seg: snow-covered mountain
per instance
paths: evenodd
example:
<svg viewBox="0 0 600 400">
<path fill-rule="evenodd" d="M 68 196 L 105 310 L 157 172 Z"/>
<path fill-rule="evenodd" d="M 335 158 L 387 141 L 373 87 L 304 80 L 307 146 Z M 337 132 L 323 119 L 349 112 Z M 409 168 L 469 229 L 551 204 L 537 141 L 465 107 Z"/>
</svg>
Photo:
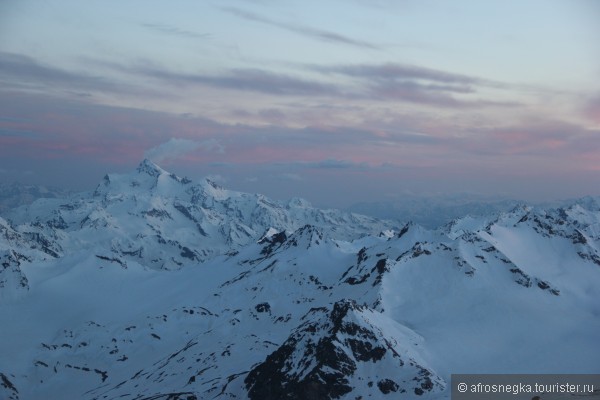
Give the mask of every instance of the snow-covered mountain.
<svg viewBox="0 0 600 400">
<path fill-rule="evenodd" d="M 393 228 L 395 223 L 335 210 L 314 209 L 306 200 L 293 199 L 286 204 L 281 204 L 262 195 L 229 191 L 208 180 L 196 183 L 167 172 L 148 160 L 144 160 L 133 173 L 124 175 L 107 175 L 92 194 L 78 194 L 66 199 L 41 199 L 28 206 L 5 212 L 6 216 L 24 233 L 37 235 L 41 237 L 56 236 L 56 232 L 67 233 L 61 240 L 53 241 L 57 255 L 63 254 L 62 248 L 92 251 L 100 259 L 126 266 L 128 262 L 138 262 L 147 267 L 158 269 L 177 269 L 189 262 L 201 262 L 220 254 L 237 249 L 257 240 L 270 229 L 292 232 L 305 224 L 311 224 L 334 238 L 348 239 Z"/>
<path fill-rule="evenodd" d="M 208 181 L 194 183 L 166 172 L 146 160 L 132 175 L 108 175 L 94 192 L 59 200 L 41 200 L 11 212 L 0 224 L 0 322 L 0 398 L 19 399 L 75 398 L 88 399 L 207 399 L 211 398 L 290 399 L 449 398 L 450 373 L 600 373 L 600 207 L 594 198 L 557 209 L 518 207 L 506 213 L 456 219 L 438 230 L 429 230 L 412 223 L 395 227 L 391 223 L 337 211 L 315 209 L 299 199 L 283 205 L 260 196 L 227 191 Z"/>
</svg>

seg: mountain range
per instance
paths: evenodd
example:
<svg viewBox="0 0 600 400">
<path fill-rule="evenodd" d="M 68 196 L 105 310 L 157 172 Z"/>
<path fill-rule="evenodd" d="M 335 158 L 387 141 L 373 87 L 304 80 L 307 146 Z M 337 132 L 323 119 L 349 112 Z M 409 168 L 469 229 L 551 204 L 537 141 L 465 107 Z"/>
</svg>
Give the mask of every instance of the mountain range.
<svg viewBox="0 0 600 400">
<path fill-rule="evenodd" d="M 0 385 L 1 399 L 283 399 L 450 398 L 450 375 L 454 373 L 600 373 L 600 203 L 594 197 L 551 208 L 519 205 L 508 211 L 457 218 L 435 229 L 340 211 L 317 209 L 301 198 L 282 203 L 259 195 L 226 190 L 208 179 L 196 182 L 172 174 L 146 159 L 131 174 L 107 175 L 94 191 L 44 199 L 5 211 L 0 219 Z"/>
<path fill-rule="evenodd" d="M 0 182 L 0 214 L 15 207 L 31 203 L 39 198 L 62 198 L 69 195 L 69 191 L 60 188 L 34 185 L 28 185 L 15 182 L 8 183 L 4 182 Z"/>
</svg>

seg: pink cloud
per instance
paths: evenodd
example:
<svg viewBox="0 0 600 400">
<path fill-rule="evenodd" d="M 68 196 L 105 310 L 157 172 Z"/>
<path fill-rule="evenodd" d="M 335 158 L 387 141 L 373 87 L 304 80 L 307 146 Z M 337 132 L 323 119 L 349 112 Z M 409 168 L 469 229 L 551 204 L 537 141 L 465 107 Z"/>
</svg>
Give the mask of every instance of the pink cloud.
<svg viewBox="0 0 600 400">
<path fill-rule="evenodd" d="M 207 146 L 199 146 L 188 152 L 178 152 L 180 157 L 167 161 L 168 167 L 200 174 L 219 174 L 245 183 L 251 177 L 281 176 L 311 178 L 299 181 L 308 188 L 313 184 L 330 185 L 333 194 L 343 185 L 378 186 L 382 188 L 399 187 L 409 182 L 426 187 L 428 183 L 450 187 L 451 182 L 464 182 L 493 186 L 491 181 L 506 182 L 517 179 L 523 182 L 553 176 L 560 176 L 571 181 L 581 173 L 599 171 L 600 133 L 575 124 L 552 120 L 524 120 L 509 126 L 494 128 L 470 128 L 456 124 L 452 119 L 435 118 L 432 114 L 414 115 L 392 114 L 360 123 L 353 127 L 332 122 L 300 128 L 272 125 L 267 126 L 229 125 L 202 118 L 32 97 L 22 95 L 0 104 L 8 118 L 0 119 L 0 132 L 5 131 L 0 139 L 0 168 L 9 169 L 11 163 L 22 163 L 43 168 L 52 163 L 70 165 L 69 173 L 78 173 L 82 164 L 93 164 L 102 172 L 130 171 L 141 160 L 149 149 L 159 147 L 174 137 L 183 140 L 178 144 L 201 143 L 219 143 L 226 151 L 208 151 Z M 280 180 L 272 185 L 282 185 Z"/>
</svg>

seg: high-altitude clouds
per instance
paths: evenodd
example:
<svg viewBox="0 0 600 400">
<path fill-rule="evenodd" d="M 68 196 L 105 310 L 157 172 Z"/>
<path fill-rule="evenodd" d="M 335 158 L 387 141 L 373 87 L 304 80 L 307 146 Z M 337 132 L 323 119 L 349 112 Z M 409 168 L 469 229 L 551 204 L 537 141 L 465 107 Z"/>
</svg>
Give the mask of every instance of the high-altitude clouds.
<svg viewBox="0 0 600 400">
<path fill-rule="evenodd" d="M 368 64 L 323 66 L 317 65 L 291 65 L 281 73 L 262 68 L 236 68 L 213 72 L 199 68 L 195 71 L 179 71 L 148 63 L 136 62 L 131 64 L 109 63 L 101 63 L 102 67 L 127 77 L 120 80 L 128 81 L 130 85 L 137 80 L 153 80 L 166 89 L 163 93 L 168 93 L 174 87 L 184 87 L 188 89 L 204 86 L 232 91 L 251 92 L 272 96 L 323 98 L 335 99 L 345 103 L 355 103 L 365 109 L 369 102 L 388 102 L 393 101 L 413 103 L 445 108 L 469 107 L 476 108 L 489 106 L 494 107 L 508 107 L 518 105 L 517 101 L 499 101 L 490 97 L 489 91 L 504 91 L 510 89 L 510 85 L 474 77 L 410 65 L 397 64 Z M 143 93 L 143 82 L 139 90 Z M 146 87 L 150 92 L 153 87 Z M 480 94 L 483 90 L 489 93 Z"/>
<path fill-rule="evenodd" d="M 307 95 L 311 96 L 334 95 L 339 93 L 335 85 L 295 77 L 285 74 L 271 72 L 259 69 L 236 69 L 224 71 L 219 74 L 212 74 L 204 72 L 188 73 L 176 72 L 149 66 L 138 65 L 130 68 L 129 72 L 160 80 L 165 84 L 178 85 L 205 85 L 223 89 L 256 92 L 274 95 Z"/>
<path fill-rule="evenodd" d="M 101 90 L 109 89 L 114 91 L 120 90 L 119 86 L 109 80 L 103 78 L 82 73 L 70 72 L 41 62 L 27 55 L 14 53 L 0 52 L 0 78 L 7 87 L 19 89 L 50 87 L 57 87 L 90 90 L 88 89 Z"/>
<path fill-rule="evenodd" d="M 166 24 L 160 23 L 142 23 L 141 26 L 150 30 L 163 34 L 172 35 L 185 38 L 192 39 L 205 39 L 210 37 L 210 34 L 206 33 L 199 33 Z"/>
<path fill-rule="evenodd" d="M 542 8 L 535 2 L 519 2 L 520 13 L 513 12 L 516 1 L 490 2 L 455 1 L 431 7 L 427 1 L 377 2 L 312 1 L 286 2 L 228 0 L 224 3 L 182 0 L 181 7 L 167 3 L 132 0 L 109 8 L 99 3 L 61 0 L 42 5 L 31 1 L 7 2 L 3 7 L 0 41 L 0 170 L 32 170 L 31 181 L 65 184 L 97 180 L 83 173 L 90 164 L 102 173 L 132 169 L 146 155 L 174 171 L 194 176 L 220 175 L 239 188 L 283 196 L 328 197 L 330 204 L 357 196 L 379 197 L 408 190 L 511 189 L 516 196 L 524 189 L 542 196 L 542 180 L 555 197 L 589 193 L 589 187 L 600 187 L 597 176 L 600 145 L 599 59 L 594 56 L 597 27 L 589 25 L 580 1 L 547 0 Z M 560 187 L 580 188 L 564 194 Z"/>
<path fill-rule="evenodd" d="M 229 7 L 225 7 L 221 10 L 243 19 L 260 23 L 271 26 L 297 34 L 321 41 L 364 49 L 376 50 L 380 48 L 376 44 L 353 38 L 337 33 L 325 30 L 312 28 L 306 25 L 274 20 L 256 14 L 251 12 L 236 8 Z"/>
</svg>

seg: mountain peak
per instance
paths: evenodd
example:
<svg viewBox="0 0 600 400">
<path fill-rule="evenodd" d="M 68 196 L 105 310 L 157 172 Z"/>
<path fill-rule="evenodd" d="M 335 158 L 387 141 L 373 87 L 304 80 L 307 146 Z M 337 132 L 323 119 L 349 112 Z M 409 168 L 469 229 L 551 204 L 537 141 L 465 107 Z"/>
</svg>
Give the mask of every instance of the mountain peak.
<svg viewBox="0 0 600 400">
<path fill-rule="evenodd" d="M 313 225 L 308 224 L 298 229 L 290 236 L 286 242 L 286 247 L 300 247 L 303 249 L 307 249 L 314 245 L 319 245 L 325 241 L 323 233 Z"/>
<path fill-rule="evenodd" d="M 151 176 L 156 177 L 166 172 L 166 171 L 149 159 L 145 158 L 138 166 L 136 170 L 137 170 L 138 173 L 144 173 Z"/>
</svg>

